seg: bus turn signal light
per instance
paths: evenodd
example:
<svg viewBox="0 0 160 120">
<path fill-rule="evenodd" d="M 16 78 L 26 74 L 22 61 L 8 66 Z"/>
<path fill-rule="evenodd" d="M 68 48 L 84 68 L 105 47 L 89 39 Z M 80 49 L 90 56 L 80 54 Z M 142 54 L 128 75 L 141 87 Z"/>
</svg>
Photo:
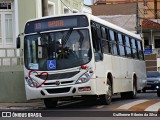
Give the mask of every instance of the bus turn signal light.
<svg viewBox="0 0 160 120">
<path fill-rule="evenodd" d="M 86 65 L 82 65 L 81 68 L 81 69 L 85 69 L 84 70 L 88 68 Z"/>
</svg>

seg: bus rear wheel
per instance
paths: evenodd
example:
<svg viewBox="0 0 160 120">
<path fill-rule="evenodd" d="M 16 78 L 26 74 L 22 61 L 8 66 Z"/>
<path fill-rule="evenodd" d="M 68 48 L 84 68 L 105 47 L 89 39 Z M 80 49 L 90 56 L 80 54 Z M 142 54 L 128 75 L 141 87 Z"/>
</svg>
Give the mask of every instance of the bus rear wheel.
<svg viewBox="0 0 160 120">
<path fill-rule="evenodd" d="M 46 98 L 44 99 L 44 103 L 46 107 L 46 108 L 51 109 L 55 108 L 57 105 L 58 101 L 53 99 L 54 98 Z"/>
<path fill-rule="evenodd" d="M 108 90 L 107 90 L 105 95 L 101 95 L 100 98 L 100 102 L 101 100 L 102 104 L 109 105 L 111 103 L 112 99 L 112 86 L 110 80 L 108 78 L 107 82 L 108 88 Z"/>
<path fill-rule="evenodd" d="M 135 80 L 134 79 L 133 87 L 133 91 L 127 92 L 125 92 L 121 93 L 121 98 L 124 99 L 132 99 L 136 98 L 137 94 L 137 88 Z"/>
</svg>

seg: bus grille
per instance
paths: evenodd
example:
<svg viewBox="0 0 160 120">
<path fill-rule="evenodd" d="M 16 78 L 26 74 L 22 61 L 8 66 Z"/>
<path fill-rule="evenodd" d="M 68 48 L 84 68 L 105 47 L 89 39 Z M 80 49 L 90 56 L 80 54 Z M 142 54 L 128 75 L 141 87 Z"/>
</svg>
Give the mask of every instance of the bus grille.
<svg viewBox="0 0 160 120">
<path fill-rule="evenodd" d="M 48 80 L 54 80 L 61 79 L 70 78 L 74 76 L 79 73 L 79 71 L 75 71 L 75 72 L 62 73 L 56 74 L 48 74 Z M 46 79 L 46 75 L 43 75 L 39 76 L 37 75 L 35 76 L 42 79 Z"/>
<path fill-rule="evenodd" d="M 73 83 L 75 81 L 64 81 L 60 82 L 60 85 L 64 85 Z M 44 85 L 56 85 L 56 82 L 51 82 L 53 83 L 44 83 Z"/>
<path fill-rule="evenodd" d="M 68 88 L 61 88 L 51 89 L 47 89 L 47 92 L 50 94 L 62 93 L 66 93 L 70 91 L 70 87 L 66 87 Z"/>
</svg>

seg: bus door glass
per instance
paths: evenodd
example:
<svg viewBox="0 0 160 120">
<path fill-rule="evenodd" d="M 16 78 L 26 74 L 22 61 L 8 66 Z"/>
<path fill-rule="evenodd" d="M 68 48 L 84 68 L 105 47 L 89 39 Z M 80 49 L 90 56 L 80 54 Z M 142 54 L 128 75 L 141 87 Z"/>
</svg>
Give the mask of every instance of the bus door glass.
<svg viewBox="0 0 160 120">
<path fill-rule="evenodd" d="M 90 24 L 92 24 L 91 27 L 92 36 L 93 48 L 95 57 L 95 61 L 99 61 L 103 60 L 103 56 L 102 45 L 100 35 L 101 37 L 100 32 L 100 26 L 97 24 L 93 22 Z"/>
</svg>

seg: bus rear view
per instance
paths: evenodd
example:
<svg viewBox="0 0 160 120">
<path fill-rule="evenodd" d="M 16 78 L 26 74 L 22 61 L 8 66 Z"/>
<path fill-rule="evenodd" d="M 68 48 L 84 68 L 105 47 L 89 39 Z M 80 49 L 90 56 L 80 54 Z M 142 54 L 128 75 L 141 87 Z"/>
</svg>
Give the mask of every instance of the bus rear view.
<svg viewBox="0 0 160 120">
<path fill-rule="evenodd" d="M 45 105 L 49 108 L 57 104 L 58 98 L 75 96 L 78 95 L 91 95 L 95 94 L 94 92 L 95 87 L 92 80 L 93 74 L 93 64 L 92 60 L 91 47 L 88 26 L 89 28 L 89 23 L 87 17 L 83 15 L 77 16 L 70 16 L 46 18 L 41 20 L 35 20 L 27 22 L 24 33 L 25 33 L 24 42 L 24 52 L 25 74 L 25 83 L 27 99 L 31 99 L 44 98 Z M 54 99 L 48 99 L 50 98 L 56 98 Z"/>
</svg>

